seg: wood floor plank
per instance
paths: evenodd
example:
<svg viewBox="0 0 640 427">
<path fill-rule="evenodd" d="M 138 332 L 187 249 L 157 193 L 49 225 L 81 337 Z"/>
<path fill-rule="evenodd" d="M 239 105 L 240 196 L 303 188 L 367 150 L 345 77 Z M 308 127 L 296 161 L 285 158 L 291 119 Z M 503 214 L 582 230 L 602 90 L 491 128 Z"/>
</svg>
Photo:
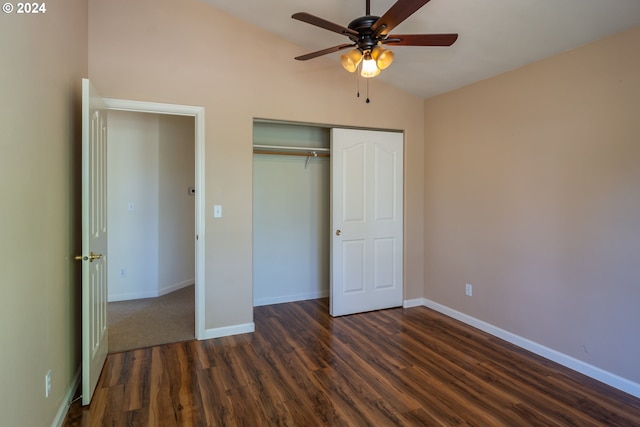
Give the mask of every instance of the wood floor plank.
<svg viewBox="0 0 640 427">
<path fill-rule="evenodd" d="M 201 369 L 196 372 L 198 391 L 202 404 L 203 412 L 202 417 L 206 426 L 221 426 L 232 425 L 232 420 L 231 407 L 227 393 L 222 386 L 221 382 L 217 381 L 217 368 Z"/>
<path fill-rule="evenodd" d="M 255 333 L 208 340 L 177 343 L 109 355 L 90 406 L 71 405 L 64 427 L 99 426 L 163 427 L 210 426 L 294 426 L 299 427 L 350 426 L 640 426 L 640 400 L 424 307 L 392 309 L 335 318 L 328 316 L 327 298 L 254 308 Z"/>
<path fill-rule="evenodd" d="M 153 347 L 151 360 L 150 393 L 149 421 L 150 425 L 162 425 L 166 427 L 175 427 L 178 425 L 176 415 L 174 411 L 174 402 L 172 402 L 169 392 L 172 386 L 168 381 L 166 370 L 173 368 L 170 366 L 166 366 L 163 362 L 163 353 L 171 350 L 165 346 Z M 177 346 L 173 345 L 172 349 Z"/>
<path fill-rule="evenodd" d="M 303 408 L 308 408 L 305 402 L 297 398 L 285 402 L 284 405 L 288 410 L 292 417 L 290 426 L 320 427 L 328 425 L 336 425 L 333 423 L 329 423 L 328 420 L 332 417 L 325 417 L 323 413 L 310 418 L 308 412 Z"/>
<path fill-rule="evenodd" d="M 148 388 L 140 385 L 148 384 L 149 378 L 147 377 L 148 371 L 144 368 L 150 361 L 150 357 L 151 353 L 150 349 L 141 349 L 130 352 L 129 354 L 132 355 L 130 376 L 126 379 L 125 396 L 125 400 L 128 404 L 128 410 L 133 411 L 148 407 L 149 397 Z"/>
</svg>

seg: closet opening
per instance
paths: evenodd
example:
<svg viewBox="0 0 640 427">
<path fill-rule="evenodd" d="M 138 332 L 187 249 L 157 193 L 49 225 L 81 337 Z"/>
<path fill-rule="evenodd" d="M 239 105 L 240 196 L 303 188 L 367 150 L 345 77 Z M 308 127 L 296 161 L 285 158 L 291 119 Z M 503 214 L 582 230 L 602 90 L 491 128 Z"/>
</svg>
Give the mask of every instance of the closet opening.
<svg viewBox="0 0 640 427">
<path fill-rule="evenodd" d="M 329 297 L 330 315 L 337 316 L 402 306 L 403 302 L 403 184 L 404 137 L 401 131 L 371 130 L 255 120 L 253 130 L 253 304 L 257 306 Z"/>
<path fill-rule="evenodd" d="M 257 306 L 329 297 L 330 280 L 330 128 L 319 126 L 254 120 L 253 132 L 253 305 Z"/>
</svg>

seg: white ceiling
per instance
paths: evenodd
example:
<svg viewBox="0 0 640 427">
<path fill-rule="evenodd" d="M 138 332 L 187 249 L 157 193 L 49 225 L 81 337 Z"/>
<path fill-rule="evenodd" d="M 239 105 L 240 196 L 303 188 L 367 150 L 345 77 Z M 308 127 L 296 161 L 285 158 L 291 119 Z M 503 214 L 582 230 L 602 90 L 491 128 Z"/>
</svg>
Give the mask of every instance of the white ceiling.
<svg viewBox="0 0 640 427">
<path fill-rule="evenodd" d="M 398 46 L 394 48 L 395 62 L 377 78 L 422 98 L 434 96 L 582 45 L 640 24 L 640 0 L 432 0 L 390 32 L 400 34 L 459 33 L 459 39 L 452 47 L 416 47 Z M 347 37 L 292 19 L 291 14 L 298 12 L 306 12 L 344 26 L 355 18 L 365 15 L 366 0 L 202 0 L 210 5 L 292 41 L 300 46 L 300 55 L 345 43 L 351 43 Z M 394 4 L 396 0 L 371 0 L 371 15 L 380 16 Z M 326 55 L 336 61 L 338 68 L 340 52 Z"/>
</svg>

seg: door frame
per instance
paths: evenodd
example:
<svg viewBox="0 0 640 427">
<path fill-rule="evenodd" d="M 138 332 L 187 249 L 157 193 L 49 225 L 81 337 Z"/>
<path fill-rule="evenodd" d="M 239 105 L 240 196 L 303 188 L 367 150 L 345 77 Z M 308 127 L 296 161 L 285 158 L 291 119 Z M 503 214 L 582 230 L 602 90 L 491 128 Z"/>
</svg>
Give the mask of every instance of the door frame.
<svg viewBox="0 0 640 427">
<path fill-rule="evenodd" d="M 195 335 L 198 340 L 206 339 L 205 328 L 204 292 L 205 274 L 205 247 L 204 243 L 205 229 L 205 205 L 204 201 L 205 175 L 205 124 L 204 107 L 159 103 L 108 98 L 103 98 L 108 110 L 131 112 L 173 115 L 194 117 L 195 123 L 195 231 L 196 238 L 195 249 Z"/>
</svg>

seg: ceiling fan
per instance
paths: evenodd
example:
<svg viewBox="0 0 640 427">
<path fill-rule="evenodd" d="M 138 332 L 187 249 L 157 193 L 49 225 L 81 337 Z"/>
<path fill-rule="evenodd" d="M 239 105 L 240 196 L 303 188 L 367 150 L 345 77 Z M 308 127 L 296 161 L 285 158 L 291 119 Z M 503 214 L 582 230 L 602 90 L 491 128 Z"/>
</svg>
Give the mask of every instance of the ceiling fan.
<svg viewBox="0 0 640 427">
<path fill-rule="evenodd" d="M 353 42 L 349 44 L 343 44 L 297 57 L 294 59 L 304 61 L 352 47 L 355 48 L 341 56 L 341 64 L 348 72 L 355 72 L 360 67 L 360 75 L 367 78 L 376 76 L 391 64 L 395 56 L 392 51 L 382 45 L 409 46 L 450 46 L 458 39 L 458 34 L 389 34 L 390 31 L 426 4 L 430 0 L 399 0 L 385 13 L 381 17 L 370 15 L 370 0 L 366 0 L 366 15 L 355 19 L 345 27 L 307 13 L 303 12 L 293 14 L 291 18 L 307 23 L 347 36 Z"/>
</svg>

